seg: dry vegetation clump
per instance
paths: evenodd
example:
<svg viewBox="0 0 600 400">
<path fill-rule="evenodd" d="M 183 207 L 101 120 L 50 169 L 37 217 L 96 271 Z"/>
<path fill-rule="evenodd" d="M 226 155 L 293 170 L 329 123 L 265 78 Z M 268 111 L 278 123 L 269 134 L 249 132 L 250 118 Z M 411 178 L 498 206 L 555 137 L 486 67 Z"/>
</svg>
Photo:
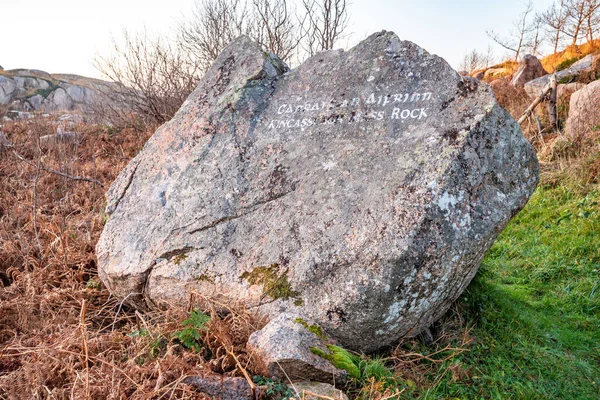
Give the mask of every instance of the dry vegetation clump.
<svg viewBox="0 0 600 400">
<path fill-rule="evenodd" d="M 238 362 L 248 364 L 250 360 L 243 352 L 243 345 L 258 322 L 249 313 L 213 311 L 209 327 L 201 339 L 202 352 L 188 351 L 173 334 L 183 328 L 181 322 L 188 316 L 185 310 L 175 309 L 160 313 L 140 315 L 109 295 L 97 276 L 94 248 L 103 226 L 104 192 L 119 172 L 144 144 L 149 135 L 127 130 L 112 134 L 103 127 L 79 125 L 74 127 L 84 140 L 77 143 L 58 142 L 49 148 L 42 149 L 38 144 L 38 137 L 56 132 L 57 123 L 46 119 L 6 123 L 2 129 L 12 146 L 0 156 L 0 331 L 0 398 L 15 399 L 120 398 L 204 398 L 181 382 L 187 376 L 216 372 L 234 374 L 237 367 L 230 353 L 239 353 Z M 73 177 L 88 177 L 103 183 L 104 187 L 94 183 L 67 178 L 49 170 Z"/>
<path fill-rule="evenodd" d="M 544 57 L 540 60 L 545 70 L 551 73 L 565 69 L 569 67 L 574 63 L 589 54 L 590 54 L 600 51 L 600 40 L 595 40 L 591 42 L 589 41 L 580 45 L 570 46 L 566 47 L 565 50 Z"/>
</svg>

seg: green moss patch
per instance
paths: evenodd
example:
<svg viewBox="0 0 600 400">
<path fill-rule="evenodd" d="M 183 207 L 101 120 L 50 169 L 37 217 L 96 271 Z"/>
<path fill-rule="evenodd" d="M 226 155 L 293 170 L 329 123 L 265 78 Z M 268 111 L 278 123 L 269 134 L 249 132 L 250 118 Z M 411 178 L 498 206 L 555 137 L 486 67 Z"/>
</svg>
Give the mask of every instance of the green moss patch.
<svg viewBox="0 0 600 400">
<path fill-rule="evenodd" d="M 282 269 L 279 264 L 273 264 L 269 266 L 260 266 L 255 268 L 251 271 L 244 272 L 241 276 L 242 279 L 247 281 L 251 285 L 257 285 L 262 287 L 262 292 L 264 296 L 267 296 L 275 300 L 279 299 L 286 300 L 294 299 L 294 305 L 301 306 L 303 303 L 300 292 L 293 290 L 287 276 L 288 269 Z"/>
</svg>

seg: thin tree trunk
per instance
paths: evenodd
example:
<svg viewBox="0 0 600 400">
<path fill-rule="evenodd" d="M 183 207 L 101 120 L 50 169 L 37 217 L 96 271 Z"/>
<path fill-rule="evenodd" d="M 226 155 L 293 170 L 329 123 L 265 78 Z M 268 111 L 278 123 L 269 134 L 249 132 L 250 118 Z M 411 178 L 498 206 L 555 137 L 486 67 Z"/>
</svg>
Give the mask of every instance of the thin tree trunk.
<svg viewBox="0 0 600 400">
<path fill-rule="evenodd" d="M 550 124 L 553 129 L 557 129 L 558 125 L 557 114 L 557 109 L 556 105 L 557 99 L 557 81 L 556 74 L 552 74 L 550 81 L 550 90 L 548 98 L 547 109 L 549 116 Z"/>
</svg>

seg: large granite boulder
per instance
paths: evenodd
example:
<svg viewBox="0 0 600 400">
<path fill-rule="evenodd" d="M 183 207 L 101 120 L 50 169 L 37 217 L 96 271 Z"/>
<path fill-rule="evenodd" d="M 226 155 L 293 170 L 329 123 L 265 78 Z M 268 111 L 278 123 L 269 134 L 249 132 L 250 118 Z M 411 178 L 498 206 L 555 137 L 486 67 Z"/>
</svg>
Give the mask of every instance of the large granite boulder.
<svg viewBox="0 0 600 400">
<path fill-rule="evenodd" d="M 112 293 L 141 308 L 187 303 L 191 290 L 226 301 L 242 302 L 273 319 L 285 311 L 308 318 L 344 347 L 368 352 L 418 334 L 445 313 L 473 278 L 485 253 L 511 218 L 524 206 L 539 181 L 536 155 L 511 115 L 497 104 L 489 85 L 458 75 L 444 60 L 388 31 L 374 34 L 350 50 L 321 52 L 292 71 L 245 36 L 228 45 L 172 120 L 158 129 L 142 150 L 121 173 L 107 193 L 107 222 L 97 246 L 99 275 Z"/>
<path fill-rule="evenodd" d="M 576 91 L 571 95 L 568 116 L 566 123 L 565 130 L 567 135 L 573 137 L 584 136 L 594 129 L 600 126 L 600 80 L 597 80 Z"/>
<path fill-rule="evenodd" d="M 516 72 L 515 73 L 511 82 L 512 85 L 517 88 L 523 88 L 526 83 L 531 81 L 537 78 L 547 75 L 547 73 L 543 67 L 540 61 L 533 55 L 527 54 L 522 59 Z"/>
</svg>

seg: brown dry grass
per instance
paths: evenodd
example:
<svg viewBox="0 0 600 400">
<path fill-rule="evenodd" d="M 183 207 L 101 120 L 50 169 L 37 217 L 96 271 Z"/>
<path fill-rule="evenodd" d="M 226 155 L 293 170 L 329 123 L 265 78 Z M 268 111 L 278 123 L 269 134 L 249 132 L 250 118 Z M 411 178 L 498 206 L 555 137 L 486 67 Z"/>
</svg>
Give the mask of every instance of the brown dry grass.
<svg viewBox="0 0 600 400">
<path fill-rule="evenodd" d="M 575 61 L 600 50 L 600 40 L 594 40 L 593 42 L 589 42 L 579 45 L 569 46 L 562 51 L 547 56 L 542 58 L 541 62 L 545 70 L 550 73 L 555 72 L 560 65 L 566 62 Z"/>
<path fill-rule="evenodd" d="M 9 151 L 0 155 L 0 295 L 0 398 L 13 399 L 92 399 L 205 398 L 181 382 L 187 376 L 213 373 L 240 374 L 230 352 L 238 353 L 238 362 L 251 367 L 251 362 L 244 349 L 247 338 L 262 322 L 243 310 L 223 312 L 212 311 L 212 319 L 203 339 L 205 351 L 198 353 L 185 350 L 171 334 L 182 328 L 181 323 L 188 313 L 177 309 L 142 315 L 131 310 L 110 295 L 97 277 L 94 248 L 103 226 L 104 191 L 117 174 L 143 145 L 149 135 L 126 130 L 113 135 L 101 127 L 80 125 L 74 128 L 84 136 L 80 144 L 60 143 L 50 149 L 42 150 L 38 145 L 38 136 L 56 132 L 56 122 L 44 119 L 6 123 L 3 130 L 16 152 L 31 163 L 23 162 Z M 92 183 L 71 180 L 46 171 L 37 171 L 38 160 L 47 168 L 73 175 L 85 176 L 104 182 L 105 188 Z"/>
</svg>

